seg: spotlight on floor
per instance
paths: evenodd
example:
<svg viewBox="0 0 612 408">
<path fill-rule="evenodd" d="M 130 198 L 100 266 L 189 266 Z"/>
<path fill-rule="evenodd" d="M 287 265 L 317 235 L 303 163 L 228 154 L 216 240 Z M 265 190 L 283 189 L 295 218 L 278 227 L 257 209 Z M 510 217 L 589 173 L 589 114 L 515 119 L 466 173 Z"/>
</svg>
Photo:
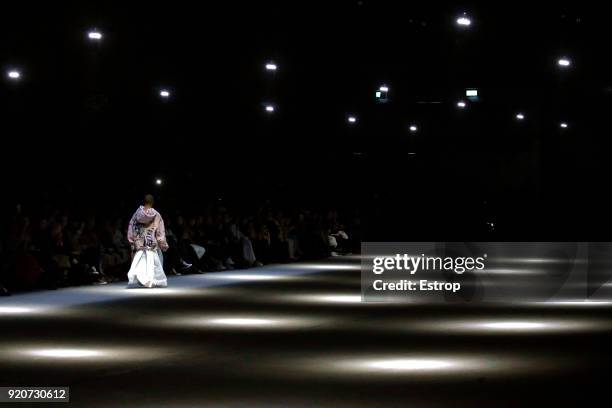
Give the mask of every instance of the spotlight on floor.
<svg viewBox="0 0 612 408">
<path fill-rule="evenodd" d="M 27 354 L 37 357 L 58 358 L 78 358 L 97 357 L 103 354 L 99 351 L 87 349 L 61 348 L 55 349 L 41 349 L 29 351 Z"/>
<path fill-rule="evenodd" d="M 254 318 L 219 318 L 217 319 L 211 319 L 210 323 L 214 325 L 235 326 L 240 326 L 244 327 L 249 326 L 268 326 L 272 325 L 276 322 L 270 319 Z"/>
<path fill-rule="evenodd" d="M 231 273 L 225 273 L 223 274 L 214 274 L 206 275 L 208 279 L 217 280 L 227 280 L 246 281 L 244 282 L 253 281 L 281 280 L 290 279 L 290 277 L 284 275 L 264 274 L 257 274 L 253 273 L 249 274 Z"/>
<path fill-rule="evenodd" d="M 575 306 L 582 307 L 608 307 L 612 306 L 612 302 L 608 301 L 594 301 L 584 299 L 586 300 L 571 300 L 553 301 L 533 302 L 527 303 L 530 305 L 542 306 L 547 307 L 567 306 L 571 307 Z"/>
<path fill-rule="evenodd" d="M 360 295 L 323 295 L 325 296 L 316 297 L 312 299 L 318 300 L 325 303 L 361 303 L 362 299 Z"/>
<path fill-rule="evenodd" d="M 7 306 L 0 306 L 0 315 L 5 314 L 20 314 L 31 313 L 32 309 L 27 307 Z"/>
<path fill-rule="evenodd" d="M 325 270 L 329 271 L 340 270 L 361 270 L 361 265 L 357 263 L 347 263 L 343 264 L 335 263 L 312 263 L 302 264 L 298 263 L 299 264 L 289 264 L 282 266 L 287 269 L 304 270 Z"/>
<path fill-rule="evenodd" d="M 101 40 L 103 36 L 102 33 L 96 30 L 92 30 L 87 33 L 88 40 L 89 39 L 93 41 L 99 41 Z"/>
<path fill-rule="evenodd" d="M 367 372 L 378 376 L 388 375 L 397 380 L 399 376 L 413 376 L 438 380 L 443 376 L 450 378 L 469 373 L 473 375 L 506 374 L 514 369 L 521 368 L 532 371 L 539 366 L 540 361 L 522 361 L 514 356 L 500 354 L 490 355 L 478 354 L 432 355 L 424 354 L 403 356 L 393 355 L 384 356 L 379 354 L 368 356 L 362 353 L 358 356 L 333 357 L 329 354 L 319 358 L 312 356 L 306 361 L 295 361 L 295 366 L 303 365 L 309 372 L 316 371 L 323 371 L 327 374 L 333 373 L 345 377 L 352 375 L 363 377 Z"/>
<path fill-rule="evenodd" d="M 281 298 L 292 302 L 303 303 L 332 304 L 362 304 L 362 299 L 360 295 L 328 294 L 307 294 L 305 295 L 296 295 L 284 296 Z"/>
<path fill-rule="evenodd" d="M 230 316 L 208 317 L 197 316 L 189 317 L 173 317 L 167 320 L 167 326 L 188 329 L 194 328 L 209 329 L 224 329 L 252 330 L 256 329 L 261 330 L 278 330 L 304 328 L 318 326 L 328 323 L 329 320 L 307 317 L 268 316 L 244 316 Z M 161 324 L 166 327 L 166 323 L 152 320 L 150 324 Z"/>
<path fill-rule="evenodd" d="M 558 63 L 559 66 L 565 68 L 570 66 L 571 64 L 571 60 L 565 57 L 563 57 L 559 59 L 557 63 Z"/>
<path fill-rule="evenodd" d="M 519 330 L 531 330 L 542 329 L 546 327 L 545 323 L 538 322 L 520 321 L 509 321 L 505 322 L 498 322 L 482 323 L 481 325 L 483 328 L 497 330 Z"/>
<path fill-rule="evenodd" d="M 394 371 L 437 370 L 449 368 L 453 366 L 451 362 L 443 360 L 412 358 L 405 359 L 390 359 L 376 360 L 366 363 L 367 368 L 386 370 Z"/>
</svg>

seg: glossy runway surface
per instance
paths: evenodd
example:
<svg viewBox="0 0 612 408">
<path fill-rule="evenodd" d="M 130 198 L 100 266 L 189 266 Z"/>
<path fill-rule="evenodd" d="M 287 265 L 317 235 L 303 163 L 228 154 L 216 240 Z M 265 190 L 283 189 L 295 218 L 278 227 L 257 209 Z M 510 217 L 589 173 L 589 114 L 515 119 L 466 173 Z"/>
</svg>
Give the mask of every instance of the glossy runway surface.
<svg viewBox="0 0 612 408">
<path fill-rule="evenodd" d="M 327 261 L 170 278 L 170 288 L 125 290 L 125 284 L 65 289 L 0 298 L 0 386 L 71 386 L 71 406 L 211 407 L 333 407 L 390 406 L 397 407 L 444 406 L 577 406 L 599 395 L 606 398 L 612 360 L 612 305 L 608 303 L 555 303 L 532 305 L 395 304 L 361 304 L 359 259 L 345 257 Z"/>
</svg>

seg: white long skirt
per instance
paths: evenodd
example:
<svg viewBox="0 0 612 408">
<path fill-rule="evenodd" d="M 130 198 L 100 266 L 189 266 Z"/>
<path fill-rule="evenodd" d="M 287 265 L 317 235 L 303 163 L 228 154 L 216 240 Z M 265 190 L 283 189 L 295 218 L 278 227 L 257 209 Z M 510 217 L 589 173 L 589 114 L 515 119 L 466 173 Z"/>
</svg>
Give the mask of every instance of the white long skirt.
<svg viewBox="0 0 612 408">
<path fill-rule="evenodd" d="M 133 259 L 130 270 L 128 273 L 128 285 L 132 287 L 135 286 L 139 286 L 151 288 L 154 287 L 167 287 L 167 279 L 163 269 L 162 262 L 158 254 L 157 250 L 147 250 L 138 250 Z"/>
</svg>

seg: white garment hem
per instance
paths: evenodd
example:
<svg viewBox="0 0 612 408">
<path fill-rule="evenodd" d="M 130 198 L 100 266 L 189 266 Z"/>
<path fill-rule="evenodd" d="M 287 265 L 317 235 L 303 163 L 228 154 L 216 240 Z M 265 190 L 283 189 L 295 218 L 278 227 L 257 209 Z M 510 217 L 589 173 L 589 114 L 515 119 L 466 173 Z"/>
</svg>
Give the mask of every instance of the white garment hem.
<svg viewBox="0 0 612 408">
<path fill-rule="evenodd" d="M 157 251 L 148 249 L 143 249 L 136 252 L 129 272 L 128 273 L 128 287 L 143 287 L 147 288 L 160 287 L 167 287 L 167 279 L 163 269 L 161 261 Z"/>
</svg>

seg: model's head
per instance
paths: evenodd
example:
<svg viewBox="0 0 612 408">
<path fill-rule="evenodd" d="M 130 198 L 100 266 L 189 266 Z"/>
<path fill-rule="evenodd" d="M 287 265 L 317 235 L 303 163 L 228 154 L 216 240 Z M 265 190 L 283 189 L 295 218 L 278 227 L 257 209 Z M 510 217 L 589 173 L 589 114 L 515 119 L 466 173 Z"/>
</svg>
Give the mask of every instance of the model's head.
<svg viewBox="0 0 612 408">
<path fill-rule="evenodd" d="M 144 198 L 144 205 L 149 208 L 153 207 L 154 203 L 154 199 L 153 195 L 149 194 L 146 194 Z"/>
</svg>

